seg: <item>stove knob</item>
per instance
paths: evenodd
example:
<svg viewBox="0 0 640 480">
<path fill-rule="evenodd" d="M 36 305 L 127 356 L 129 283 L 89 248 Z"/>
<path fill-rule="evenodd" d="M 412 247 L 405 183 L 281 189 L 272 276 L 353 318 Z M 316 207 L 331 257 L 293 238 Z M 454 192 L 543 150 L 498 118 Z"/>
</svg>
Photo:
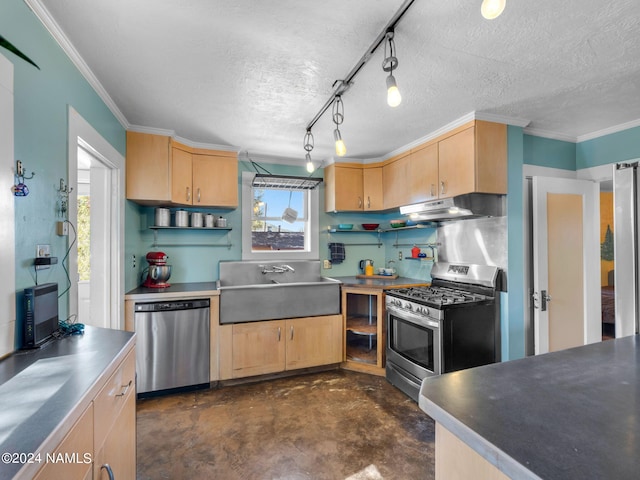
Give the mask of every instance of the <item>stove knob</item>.
<svg viewBox="0 0 640 480">
<path fill-rule="evenodd" d="M 405 307 L 407 310 L 412 310 L 412 307 L 411 303 L 407 303 L 406 302 Z"/>
</svg>

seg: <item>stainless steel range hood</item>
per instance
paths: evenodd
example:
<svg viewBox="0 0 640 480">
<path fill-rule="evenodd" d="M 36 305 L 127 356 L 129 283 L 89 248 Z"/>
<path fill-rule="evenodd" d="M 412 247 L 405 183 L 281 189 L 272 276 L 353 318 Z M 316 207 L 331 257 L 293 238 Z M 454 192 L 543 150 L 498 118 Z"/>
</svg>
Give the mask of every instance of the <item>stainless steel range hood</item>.
<svg viewBox="0 0 640 480">
<path fill-rule="evenodd" d="M 402 215 L 409 215 L 411 219 L 425 221 L 447 221 L 459 219 L 466 219 L 484 217 L 491 217 L 504 216 L 506 211 L 506 196 L 498 194 L 471 193 L 454 197 L 399 207 Z"/>
</svg>

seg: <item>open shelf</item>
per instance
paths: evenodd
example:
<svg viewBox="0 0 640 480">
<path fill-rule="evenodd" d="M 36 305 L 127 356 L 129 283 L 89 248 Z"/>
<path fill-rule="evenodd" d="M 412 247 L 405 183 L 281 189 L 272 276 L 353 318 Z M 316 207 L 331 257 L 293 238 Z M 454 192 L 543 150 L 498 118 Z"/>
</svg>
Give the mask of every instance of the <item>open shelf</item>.
<svg viewBox="0 0 640 480">
<path fill-rule="evenodd" d="M 367 317 L 361 316 L 355 316 L 353 317 L 347 317 L 347 323 L 346 330 L 358 335 L 377 335 L 377 321 L 370 323 Z"/>
<path fill-rule="evenodd" d="M 364 345 L 360 345 L 348 344 L 346 351 L 347 360 L 352 361 L 374 365 L 376 365 L 377 361 L 377 348 L 370 349 Z"/>
</svg>

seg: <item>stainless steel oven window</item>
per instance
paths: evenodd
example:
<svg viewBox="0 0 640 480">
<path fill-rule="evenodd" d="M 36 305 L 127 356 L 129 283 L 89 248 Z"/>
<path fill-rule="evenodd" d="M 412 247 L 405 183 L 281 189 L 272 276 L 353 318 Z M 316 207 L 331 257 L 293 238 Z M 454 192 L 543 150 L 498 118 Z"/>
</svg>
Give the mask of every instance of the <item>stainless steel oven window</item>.
<svg viewBox="0 0 640 480">
<path fill-rule="evenodd" d="M 422 325 L 403 319 L 393 314 L 389 314 L 390 323 L 389 342 L 389 348 L 408 361 L 434 373 L 440 373 L 440 335 L 439 328 Z"/>
</svg>

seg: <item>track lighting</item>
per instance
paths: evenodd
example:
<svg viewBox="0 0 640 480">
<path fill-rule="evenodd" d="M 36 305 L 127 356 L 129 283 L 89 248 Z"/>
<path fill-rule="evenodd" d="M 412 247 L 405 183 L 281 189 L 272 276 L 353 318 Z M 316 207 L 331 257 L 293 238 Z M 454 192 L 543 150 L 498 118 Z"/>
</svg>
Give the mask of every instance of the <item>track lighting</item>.
<svg viewBox="0 0 640 480">
<path fill-rule="evenodd" d="M 305 135 L 303 143 L 303 147 L 307 153 L 306 153 L 305 157 L 306 163 L 306 168 L 309 173 L 312 173 L 315 169 L 311 159 L 310 153 L 314 147 L 314 138 L 312 133 L 310 129 L 308 129 Z"/>
<path fill-rule="evenodd" d="M 506 0 L 483 0 L 481 7 L 481 12 L 483 17 L 490 20 L 494 19 L 501 15 L 506 5 Z"/>
<path fill-rule="evenodd" d="M 314 165 L 313 164 L 309 153 L 308 152 L 305 156 L 306 162 L 306 169 L 308 173 L 313 173 L 315 169 Z"/>
<path fill-rule="evenodd" d="M 336 127 L 334 131 L 335 148 L 336 154 L 341 157 L 346 155 L 346 146 L 341 136 L 339 129 L 339 125 L 343 123 L 344 117 L 344 108 L 342 100 L 340 95 L 336 95 L 333 105 L 332 114 L 333 122 L 335 123 Z"/>
<path fill-rule="evenodd" d="M 385 37 L 384 54 L 384 59 L 382 63 L 382 67 L 385 72 L 389 72 L 389 75 L 386 80 L 387 90 L 387 102 L 389 106 L 394 107 L 398 106 L 400 104 L 402 99 L 394 76 L 393 75 L 393 69 L 397 68 L 398 62 L 395 52 L 394 32 L 393 29 L 389 29 L 386 33 Z M 389 49 L 388 56 L 387 53 L 387 45 Z"/>
</svg>

